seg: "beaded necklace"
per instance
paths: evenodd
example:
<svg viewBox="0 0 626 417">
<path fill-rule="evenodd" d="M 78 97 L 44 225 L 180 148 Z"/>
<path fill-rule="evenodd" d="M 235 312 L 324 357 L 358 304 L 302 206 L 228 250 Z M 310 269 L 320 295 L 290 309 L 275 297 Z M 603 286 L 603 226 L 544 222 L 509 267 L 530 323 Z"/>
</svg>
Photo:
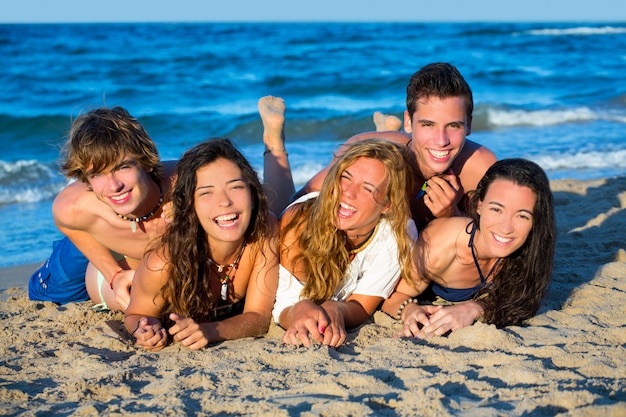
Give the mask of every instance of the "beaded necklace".
<svg viewBox="0 0 626 417">
<path fill-rule="evenodd" d="M 130 218 L 115 212 L 116 215 L 122 219 L 130 222 L 131 229 L 134 234 L 136 232 L 137 224 L 149 219 L 158 211 L 161 206 L 163 202 L 163 196 L 162 189 L 160 184 L 158 184 L 160 193 L 159 200 L 157 204 L 154 209 L 147 214 L 143 216 L 134 218 Z"/>
<path fill-rule="evenodd" d="M 229 264 L 223 265 L 219 264 L 212 259 L 208 258 L 209 263 L 215 266 L 218 274 L 222 273 L 225 268 L 229 267 L 228 273 L 222 277 L 218 275 L 217 276 L 221 284 L 221 292 L 220 290 L 221 299 L 225 301 L 228 297 L 228 282 L 233 280 L 239 265 L 240 260 L 244 251 L 246 244 L 245 239 L 241 248 L 234 262 Z M 232 276 L 228 275 L 232 273 Z"/>
</svg>

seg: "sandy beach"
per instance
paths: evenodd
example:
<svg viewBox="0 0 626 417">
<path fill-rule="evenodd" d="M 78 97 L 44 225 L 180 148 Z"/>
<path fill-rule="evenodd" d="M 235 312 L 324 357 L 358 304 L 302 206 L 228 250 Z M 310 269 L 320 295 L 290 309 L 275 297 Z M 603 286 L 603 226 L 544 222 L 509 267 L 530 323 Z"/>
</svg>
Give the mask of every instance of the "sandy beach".
<svg viewBox="0 0 626 417">
<path fill-rule="evenodd" d="M 173 344 L 157 354 L 136 349 L 122 329 L 122 314 L 91 312 L 89 302 L 64 305 L 28 301 L 25 289 L 28 278 L 37 265 L 28 265 L 0 270 L 0 415 L 54 415 L 77 416 L 118 415 L 390 416 L 626 416 L 626 177 L 590 181 L 553 180 L 559 234 L 553 283 L 538 315 L 529 321 L 528 326 L 499 329 L 481 322 L 445 337 L 422 340 L 393 338 L 399 325 L 383 313 L 376 313 L 373 320 L 350 333 L 349 343 L 336 350 L 323 347 L 297 348 L 281 345 L 282 329 L 272 326 L 267 336 L 226 342 L 193 353 Z"/>
</svg>

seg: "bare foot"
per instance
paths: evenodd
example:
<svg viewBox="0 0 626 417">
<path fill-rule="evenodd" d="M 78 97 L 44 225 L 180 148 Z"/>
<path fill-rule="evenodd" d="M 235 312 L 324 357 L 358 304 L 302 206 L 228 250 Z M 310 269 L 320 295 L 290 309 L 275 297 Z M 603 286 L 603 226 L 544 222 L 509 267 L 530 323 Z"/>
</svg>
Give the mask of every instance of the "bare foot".
<svg viewBox="0 0 626 417">
<path fill-rule="evenodd" d="M 387 115 L 380 112 L 376 111 L 373 116 L 374 123 L 376 127 L 376 131 L 398 131 L 402 128 L 402 123 L 400 119 L 393 115 Z"/>
<path fill-rule="evenodd" d="M 263 140 L 267 149 L 277 149 L 284 150 L 284 138 L 285 106 L 284 101 L 281 97 L 266 96 L 259 99 L 258 104 L 259 113 L 264 126 Z"/>
</svg>

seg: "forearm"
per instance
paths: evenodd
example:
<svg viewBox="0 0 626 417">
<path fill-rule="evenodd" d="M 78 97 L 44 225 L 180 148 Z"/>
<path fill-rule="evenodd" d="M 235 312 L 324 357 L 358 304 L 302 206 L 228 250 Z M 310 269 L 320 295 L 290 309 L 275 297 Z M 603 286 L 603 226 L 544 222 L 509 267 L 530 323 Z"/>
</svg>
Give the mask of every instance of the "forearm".
<svg viewBox="0 0 626 417">
<path fill-rule="evenodd" d="M 391 296 L 384 301 L 380 309 L 385 313 L 394 318 L 396 318 L 401 308 L 404 304 L 412 299 L 412 296 L 399 291 L 395 291 Z"/>
<path fill-rule="evenodd" d="M 221 321 L 204 323 L 201 325 L 210 344 L 226 340 L 232 340 L 241 338 L 258 336 L 266 334 L 269 328 L 270 320 L 270 316 L 261 314 L 254 312 L 245 312 L 241 314 Z"/>
<path fill-rule="evenodd" d="M 344 325 L 346 329 L 352 329 L 359 326 L 365 322 L 371 315 L 356 301 L 334 301 L 330 300 L 323 303 L 321 306 L 327 313 L 331 319 L 338 314 L 343 318 Z"/>
<path fill-rule="evenodd" d="M 467 316 L 474 322 L 479 320 L 483 320 L 485 312 L 485 308 L 484 304 L 480 301 L 469 300 L 461 304 L 465 304 L 467 308 Z"/>
<path fill-rule="evenodd" d="M 128 315 L 125 315 L 124 322 L 127 332 L 133 336 L 136 331 L 139 327 L 140 322 L 141 318 L 146 316 L 139 315 L 137 314 L 132 314 Z"/>
</svg>

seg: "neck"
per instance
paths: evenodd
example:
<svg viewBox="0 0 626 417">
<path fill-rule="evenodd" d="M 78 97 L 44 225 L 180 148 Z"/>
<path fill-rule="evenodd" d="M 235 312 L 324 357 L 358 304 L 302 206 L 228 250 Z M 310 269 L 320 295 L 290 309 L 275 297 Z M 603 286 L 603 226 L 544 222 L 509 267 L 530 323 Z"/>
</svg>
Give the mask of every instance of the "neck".
<svg viewBox="0 0 626 417">
<path fill-rule="evenodd" d="M 128 216 L 122 215 L 116 212 L 116 215 L 121 218 L 133 222 L 140 223 L 148 220 L 156 215 L 160 211 L 163 200 L 163 194 L 161 185 L 155 182 L 151 183 L 151 191 L 148 195 L 155 196 L 149 200 L 145 202 L 141 209 L 144 213 L 138 215 L 132 214 Z M 158 188 L 159 192 L 158 196 L 152 189 L 154 188 Z M 147 206 L 149 208 L 143 208 L 143 206 Z"/>
<path fill-rule="evenodd" d="M 364 247 L 368 243 L 372 236 L 376 227 L 375 225 L 372 229 L 367 232 L 360 234 L 356 234 L 350 235 L 346 234 L 349 252 L 353 252 L 358 251 Z"/>
<path fill-rule="evenodd" d="M 211 260 L 217 264 L 226 265 L 234 262 L 235 259 L 245 244 L 245 239 L 243 238 L 236 242 L 223 243 L 220 245 L 210 245 L 211 256 Z"/>
</svg>

